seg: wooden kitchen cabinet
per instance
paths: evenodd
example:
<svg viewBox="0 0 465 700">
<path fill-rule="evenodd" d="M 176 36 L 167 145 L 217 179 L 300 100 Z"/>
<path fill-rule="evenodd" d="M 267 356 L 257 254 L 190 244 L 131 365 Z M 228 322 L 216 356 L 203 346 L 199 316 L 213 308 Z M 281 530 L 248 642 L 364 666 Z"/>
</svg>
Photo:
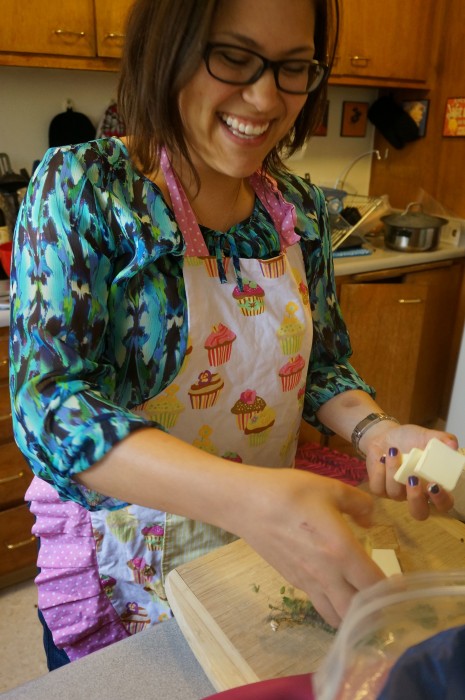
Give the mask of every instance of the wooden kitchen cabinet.
<svg viewBox="0 0 465 700">
<path fill-rule="evenodd" d="M 339 77 L 347 79 L 347 84 L 353 84 L 354 78 L 361 84 L 374 85 L 423 86 L 431 76 L 430 72 L 434 63 L 432 54 L 435 46 L 434 38 L 432 34 L 438 9 L 435 0 L 426 0 L 422 3 L 408 2 L 404 0 L 341 0 L 341 30 L 332 77 Z"/>
<path fill-rule="evenodd" d="M 80 56 L 90 57 L 96 55 L 96 49 L 94 29 L 94 11 L 93 0 L 61 0 L 57 2 L 40 3 L 35 0 L 2 0 L 2 8 L 0 26 L 0 43 L 1 51 Z"/>
<path fill-rule="evenodd" d="M 133 3 L 133 0 L 94 0 L 95 4 L 95 21 L 97 44 L 97 54 L 101 57 L 121 57 L 125 34 L 125 24 L 128 12 Z"/>
<path fill-rule="evenodd" d="M 440 262 L 391 270 L 387 269 L 343 277 L 336 277 L 340 305 L 350 336 L 353 353 L 351 362 L 365 381 L 376 389 L 376 400 L 387 413 L 396 417 L 402 423 L 412 423 L 432 427 L 446 419 L 457 355 L 453 341 L 463 274 L 464 264 L 461 260 Z M 315 441 L 354 455 L 351 445 L 337 436 L 327 438 L 305 426 L 300 441 Z"/>
<path fill-rule="evenodd" d="M 121 55 L 124 39 L 124 27 L 128 11 L 134 0 L 63 0 L 51 3 L 43 3 L 38 0 L 2 0 L 2 13 L 0 25 L 0 65 L 9 65 L 106 70 L 117 70 L 118 64 L 117 60 Z"/>
<path fill-rule="evenodd" d="M 34 520 L 24 499 L 24 495 L 33 475 L 13 439 L 8 379 L 8 328 L 0 326 L 0 588 L 33 577 L 36 572 L 37 547 L 36 538 L 30 533 Z"/>
</svg>

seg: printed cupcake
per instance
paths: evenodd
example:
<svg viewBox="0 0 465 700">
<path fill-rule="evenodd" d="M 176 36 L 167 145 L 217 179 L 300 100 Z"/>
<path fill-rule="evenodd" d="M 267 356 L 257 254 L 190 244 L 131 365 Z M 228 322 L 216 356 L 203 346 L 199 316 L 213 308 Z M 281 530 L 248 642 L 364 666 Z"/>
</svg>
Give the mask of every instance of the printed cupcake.
<svg viewBox="0 0 465 700">
<path fill-rule="evenodd" d="M 248 421 L 244 432 L 249 438 L 249 445 L 252 447 L 263 445 L 267 439 L 275 422 L 275 412 L 271 407 L 266 407 L 260 414 L 252 416 Z"/>
<path fill-rule="evenodd" d="M 218 262 L 215 256 L 209 256 L 207 257 L 202 257 L 201 260 L 203 261 L 204 265 L 209 277 L 214 277 L 219 278 L 219 273 Z M 227 274 L 228 269 L 231 258 L 223 257 L 222 262 L 225 274 Z"/>
<path fill-rule="evenodd" d="M 179 389 L 175 383 L 167 387 L 165 391 L 154 398 L 150 399 L 141 406 L 144 414 L 154 421 L 162 425 L 168 430 L 174 427 L 180 415 L 184 410 L 184 405 L 178 399 L 176 395 Z"/>
<path fill-rule="evenodd" d="M 207 425 L 203 425 L 198 431 L 198 437 L 192 442 L 193 446 L 204 451 L 214 455 L 218 455 L 218 451 L 214 444 L 210 438 L 213 431 L 211 427 Z"/>
<path fill-rule="evenodd" d="M 265 408 L 266 404 L 265 400 L 257 395 L 256 391 L 248 389 L 241 393 L 239 398 L 235 403 L 231 409 L 231 411 L 236 417 L 237 424 L 240 430 L 244 431 L 249 419 L 260 412 Z"/>
<path fill-rule="evenodd" d="M 252 281 L 244 279 L 243 282 L 243 291 L 240 290 L 239 286 L 235 287 L 232 294 L 244 316 L 255 316 L 263 313 L 265 309 L 264 299 L 265 293 L 263 289 L 256 283 Z"/>
<path fill-rule="evenodd" d="M 121 616 L 121 621 L 130 635 L 135 634 L 144 630 L 149 625 L 151 621 L 145 608 L 139 605 L 135 602 L 127 602 L 125 611 Z"/>
<path fill-rule="evenodd" d="M 148 564 L 143 557 L 135 557 L 127 562 L 127 566 L 132 570 L 133 574 L 133 578 L 136 583 L 147 583 L 152 581 L 155 571 L 153 567 Z"/>
<path fill-rule="evenodd" d="M 297 400 L 300 407 L 303 408 L 304 404 L 305 396 L 305 385 L 304 385 L 299 388 L 297 395 Z"/>
<path fill-rule="evenodd" d="M 167 600 L 166 596 L 161 580 L 158 579 L 145 585 L 143 589 L 148 593 L 152 602 L 158 602 L 160 598 L 162 600 Z"/>
<path fill-rule="evenodd" d="M 111 599 L 113 595 L 113 591 L 115 586 L 117 582 L 116 579 L 109 575 L 101 574 L 100 577 L 100 581 L 103 589 L 108 598 Z"/>
<path fill-rule="evenodd" d="M 288 392 L 295 388 L 301 380 L 303 370 L 305 365 L 305 361 L 299 353 L 297 356 L 293 357 L 280 368 L 278 373 L 280 378 L 283 392 Z"/>
<path fill-rule="evenodd" d="M 222 323 L 212 326 L 212 332 L 206 339 L 204 346 L 208 353 L 208 360 L 210 365 L 215 367 L 224 364 L 230 360 L 231 356 L 233 342 L 235 341 L 236 337 L 235 333 Z"/>
<path fill-rule="evenodd" d="M 297 303 L 291 301 L 286 304 L 284 318 L 281 325 L 276 332 L 281 345 L 282 351 L 285 355 L 293 355 L 300 350 L 305 331 L 305 327 L 295 315 L 299 308 Z"/>
<path fill-rule="evenodd" d="M 272 279 L 273 278 L 277 278 L 283 275 L 285 270 L 285 258 L 283 253 L 277 256 L 269 259 L 259 260 L 260 268 L 264 277 Z"/>
<path fill-rule="evenodd" d="M 231 451 L 226 451 L 222 456 L 222 458 L 230 461 L 238 463 L 242 463 L 243 461 L 239 454 L 237 452 Z"/>
<path fill-rule="evenodd" d="M 103 541 L 104 537 L 104 533 L 101 531 L 94 528 L 93 529 L 93 534 L 95 542 L 96 551 L 98 552 L 101 551 Z"/>
<path fill-rule="evenodd" d="M 298 290 L 304 305 L 309 305 L 309 290 L 307 285 L 304 280 L 303 280 L 299 270 L 296 268 L 292 268 L 292 273 L 295 280 L 298 286 Z"/>
<path fill-rule="evenodd" d="M 192 384 L 188 392 L 190 399 L 192 409 L 202 409 L 209 408 L 215 405 L 220 393 L 224 386 L 224 382 L 219 374 L 210 372 L 209 370 L 205 370 L 199 374 L 197 383 Z"/>
<path fill-rule="evenodd" d="M 184 264 L 185 264 L 191 267 L 201 266 L 203 264 L 203 260 L 201 257 L 193 256 L 186 256 L 188 255 L 184 256 Z"/>
<path fill-rule="evenodd" d="M 126 543 L 131 541 L 136 537 L 138 524 L 137 518 L 129 512 L 129 506 L 115 511 L 110 511 L 106 517 L 106 523 L 111 533 L 121 542 Z"/>
<path fill-rule="evenodd" d="M 157 551 L 162 549 L 164 538 L 164 526 L 158 523 L 154 523 L 142 528 L 141 533 L 143 537 L 148 550 L 153 551 Z"/>
</svg>

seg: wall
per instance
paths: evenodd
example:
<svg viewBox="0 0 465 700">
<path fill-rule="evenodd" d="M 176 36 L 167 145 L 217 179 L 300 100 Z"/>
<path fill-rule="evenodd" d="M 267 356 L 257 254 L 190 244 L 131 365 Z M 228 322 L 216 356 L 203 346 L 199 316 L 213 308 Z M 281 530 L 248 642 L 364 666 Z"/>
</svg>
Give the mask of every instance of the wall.
<svg viewBox="0 0 465 700">
<path fill-rule="evenodd" d="M 23 167 L 30 173 L 33 161 L 42 157 L 48 147 L 48 129 L 53 116 L 65 110 L 67 98 L 72 100 L 76 110 L 87 115 L 96 127 L 106 108 L 116 93 L 117 76 L 115 73 L 31 68 L 0 67 L 0 152 L 8 153 L 14 172 Z"/>
<path fill-rule="evenodd" d="M 76 110 L 85 113 L 97 127 L 107 105 L 116 93 L 117 75 L 113 73 L 31 68 L 0 67 L 0 151 L 8 154 L 16 172 L 24 166 L 30 173 L 32 162 L 41 157 L 48 147 L 48 128 L 53 117 L 64 110 L 68 98 L 72 100 Z M 377 91 L 373 89 L 355 89 L 332 87 L 329 91 L 330 106 L 327 137 L 313 137 L 307 148 L 289 162 L 291 169 L 300 174 L 309 173 L 313 182 L 332 186 L 342 171 L 346 169 L 352 160 L 373 147 L 373 127 L 369 123 L 365 138 L 340 138 L 340 127 L 342 104 L 344 100 L 372 102 L 376 97 Z M 350 172 L 347 184 L 349 191 L 367 194 L 370 177 L 371 158 L 367 157 L 360 160 Z"/>
</svg>

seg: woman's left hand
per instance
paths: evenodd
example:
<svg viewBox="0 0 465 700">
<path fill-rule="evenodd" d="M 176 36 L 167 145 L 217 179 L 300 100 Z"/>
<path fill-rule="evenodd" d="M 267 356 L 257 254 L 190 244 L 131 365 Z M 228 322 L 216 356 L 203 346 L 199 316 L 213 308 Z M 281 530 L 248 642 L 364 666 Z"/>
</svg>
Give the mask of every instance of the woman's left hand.
<svg viewBox="0 0 465 700">
<path fill-rule="evenodd" d="M 414 425 L 399 425 L 392 423 L 380 423 L 379 427 L 374 425 L 372 436 L 367 432 L 365 445 L 367 470 L 369 477 L 370 488 L 373 493 L 380 496 L 387 496 L 395 500 L 402 500 L 407 499 L 410 512 L 413 517 L 421 521 L 428 517 L 430 511 L 429 504 L 433 504 L 439 512 L 446 512 L 453 507 L 453 496 L 437 484 L 417 479 L 413 479 L 405 486 L 394 480 L 394 476 L 402 461 L 402 454 L 408 453 L 414 447 L 424 449 L 431 438 L 436 438 L 455 450 L 458 446 L 457 438 L 449 433 L 429 429 Z M 443 468 L 447 469 L 446 463 Z"/>
</svg>

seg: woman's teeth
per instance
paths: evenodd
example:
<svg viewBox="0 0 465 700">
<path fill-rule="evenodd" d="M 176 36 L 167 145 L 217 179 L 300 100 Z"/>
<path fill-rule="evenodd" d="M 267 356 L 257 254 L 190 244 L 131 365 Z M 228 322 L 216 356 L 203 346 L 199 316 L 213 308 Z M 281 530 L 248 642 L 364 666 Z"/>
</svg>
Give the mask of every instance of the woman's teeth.
<svg viewBox="0 0 465 700">
<path fill-rule="evenodd" d="M 225 115 L 221 115 L 222 121 L 227 125 L 234 135 L 244 138 L 256 137 L 261 135 L 269 128 L 269 122 L 259 125 L 254 125 L 250 123 L 241 122 L 235 117 Z"/>
</svg>

